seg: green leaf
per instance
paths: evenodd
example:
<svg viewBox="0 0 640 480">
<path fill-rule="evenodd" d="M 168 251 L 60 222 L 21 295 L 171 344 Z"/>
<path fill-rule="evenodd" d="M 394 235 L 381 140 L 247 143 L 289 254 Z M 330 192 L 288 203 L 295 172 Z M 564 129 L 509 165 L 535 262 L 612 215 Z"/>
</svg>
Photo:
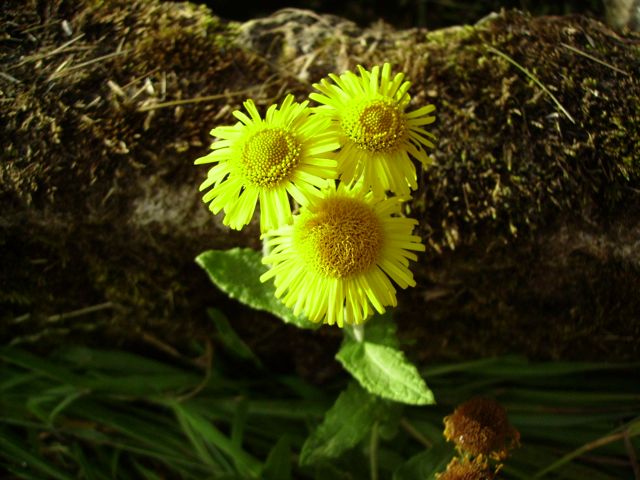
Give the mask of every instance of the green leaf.
<svg viewBox="0 0 640 480">
<path fill-rule="evenodd" d="M 230 297 L 254 309 L 268 312 L 280 318 L 286 323 L 291 323 L 301 328 L 317 328 L 317 325 L 302 317 L 294 315 L 292 310 L 279 301 L 275 296 L 275 288 L 272 282 L 261 283 L 259 278 L 268 268 L 261 263 L 262 257 L 260 253 L 250 249 L 235 248 L 228 250 L 209 250 L 196 257 L 196 261 L 207 273 L 213 283 Z"/>
<path fill-rule="evenodd" d="M 419 374 L 415 366 L 409 362 L 401 351 L 388 346 L 367 342 L 358 342 L 347 339 L 335 357 L 368 392 L 384 398 L 412 405 L 426 405 L 435 403 L 433 394 Z"/>
<path fill-rule="evenodd" d="M 265 463 L 262 478 L 265 480 L 291 480 L 291 454 L 290 441 L 288 435 L 283 435 L 271 450 Z"/>
<path fill-rule="evenodd" d="M 375 421 L 385 417 L 387 406 L 384 401 L 367 393 L 354 382 L 351 382 L 347 389 L 340 394 L 335 403 L 326 413 L 322 422 L 305 441 L 300 456 L 300 465 L 316 464 L 319 460 L 335 458 L 347 450 L 352 448 L 368 435 Z"/>
<path fill-rule="evenodd" d="M 400 344 L 397 335 L 397 325 L 393 320 L 391 310 L 381 315 L 375 315 L 363 325 L 364 335 L 364 339 L 368 342 L 383 345 L 394 348 L 399 348 Z"/>
<path fill-rule="evenodd" d="M 443 472 L 455 453 L 453 446 L 450 444 L 442 441 L 431 448 L 412 457 L 394 473 L 393 480 L 431 480 L 435 479 L 435 474 Z"/>
</svg>

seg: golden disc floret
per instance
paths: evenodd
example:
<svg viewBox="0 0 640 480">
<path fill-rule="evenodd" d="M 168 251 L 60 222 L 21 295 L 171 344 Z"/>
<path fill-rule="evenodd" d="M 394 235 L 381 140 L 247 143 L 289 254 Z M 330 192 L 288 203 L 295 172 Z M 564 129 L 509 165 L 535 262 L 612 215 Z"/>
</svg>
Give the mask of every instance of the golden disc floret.
<svg viewBox="0 0 640 480">
<path fill-rule="evenodd" d="M 240 158 L 240 166 L 247 181 L 258 187 L 267 188 L 272 188 L 291 178 L 292 173 L 298 165 L 301 152 L 301 145 L 290 132 L 283 129 L 273 128 L 267 128 L 257 132 L 245 141 Z"/>
<path fill-rule="evenodd" d="M 260 227 L 262 232 L 290 223 L 292 218 L 290 197 L 301 205 L 305 205 L 311 197 L 318 197 L 320 189 L 337 176 L 336 162 L 331 153 L 340 146 L 330 126 L 330 121 L 311 114 L 308 102 L 295 103 L 292 95 L 288 95 L 281 105 L 270 105 L 263 119 L 252 100 L 247 100 L 243 104 L 247 113 L 237 110 L 233 112 L 239 123 L 214 128 L 210 134 L 216 138 L 211 146 L 212 152 L 196 160 L 196 164 L 214 163 L 200 187 L 201 192 L 206 190 L 203 200 L 215 215 L 224 210 L 223 224 L 239 231 L 252 220 L 256 205 L 260 204 Z"/>
<path fill-rule="evenodd" d="M 384 196 L 388 191 L 407 198 L 417 187 L 417 171 L 412 159 L 419 161 L 426 167 L 433 162 L 426 149 L 435 147 L 433 141 L 436 137 L 424 127 L 435 122 L 435 105 L 428 104 L 414 110 L 408 110 L 411 98 L 408 92 L 411 85 L 402 72 L 392 74 L 390 64 L 386 63 L 381 67 L 375 66 L 368 70 L 359 65 L 356 73 L 348 71 L 340 75 L 331 74 L 312 86 L 317 90 L 308 96 L 320 105 L 313 110 L 319 115 L 330 119 L 340 141 L 340 149 L 336 156 L 338 173 L 342 182 L 350 184 L 362 183 L 365 189 L 371 189 L 376 196 Z"/>
<path fill-rule="evenodd" d="M 363 202 L 350 198 L 332 197 L 322 201 L 314 214 L 297 223 L 295 230 L 296 242 L 303 258 L 313 268 L 319 273 L 331 278 L 341 278 L 366 272 L 377 260 L 383 246 L 383 231 L 379 220 L 372 208 Z"/>
<path fill-rule="evenodd" d="M 382 98 L 357 102 L 352 106 L 346 108 L 340 122 L 343 130 L 347 137 L 361 149 L 373 152 L 386 152 L 396 148 L 405 140 L 407 129 L 404 113 L 392 99 Z"/>
<path fill-rule="evenodd" d="M 263 282 L 273 278 L 276 289 L 275 295 L 297 315 L 303 314 L 311 321 L 339 325 L 364 323 L 374 312 L 384 313 L 386 307 L 397 305 L 395 284 L 402 288 L 416 285 L 408 263 L 418 259 L 414 252 L 425 250 L 420 237 L 411 233 L 418 222 L 401 215 L 401 200 L 397 197 L 384 198 L 378 197 L 368 190 L 330 182 L 329 186 L 321 191 L 321 197 L 313 199 L 295 215 L 291 224 L 263 234 L 270 253 L 262 259 L 271 268 L 259 278 Z"/>
</svg>

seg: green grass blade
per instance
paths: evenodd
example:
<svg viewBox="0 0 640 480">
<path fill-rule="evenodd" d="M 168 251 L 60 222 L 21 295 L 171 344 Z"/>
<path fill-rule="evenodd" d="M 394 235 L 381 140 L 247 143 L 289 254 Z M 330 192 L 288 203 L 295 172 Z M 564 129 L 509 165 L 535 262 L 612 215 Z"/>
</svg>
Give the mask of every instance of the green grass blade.
<svg viewBox="0 0 640 480">
<path fill-rule="evenodd" d="M 514 452 L 511 458 L 506 462 L 503 470 L 511 478 L 526 480 L 531 480 L 533 473 L 557 460 L 557 455 L 553 449 L 531 446 L 518 449 Z M 578 465 L 574 463 L 567 463 L 555 472 L 559 475 L 554 478 L 561 478 L 565 480 L 620 480 L 616 477 L 585 465 Z"/>
<path fill-rule="evenodd" d="M 0 348 L 0 359 L 12 364 L 17 365 L 32 372 L 40 374 L 66 385 L 74 385 L 79 386 L 83 384 L 83 377 L 75 375 L 68 370 L 57 365 L 50 361 L 45 360 L 21 350 L 12 348 Z"/>
<path fill-rule="evenodd" d="M 159 424 L 140 419 L 139 410 L 125 406 L 118 411 L 97 403 L 80 401 L 73 405 L 73 414 L 77 416 L 104 426 L 126 436 L 134 442 L 161 459 L 166 455 L 170 457 L 178 455 L 182 456 L 186 459 L 192 458 L 190 451 L 176 433 L 170 429 L 164 428 Z M 92 435 L 91 431 L 84 429 L 81 433 Z"/>
<path fill-rule="evenodd" d="M 182 369 L 170 365 L 166 363 L 154 360 L 150 358 L 120 350 L 104 350 L 92 349 L 85 347 L 72 347 L 61 350 L 57 356 L 72 368 L 80 368 L 84 370 L 134 374 L 161 374 L 170 375 L 184 373 Z"/>
<path fill-rule="evenodd" d="M 594 440 L 574 450 L 536 473 L 532 478 L 543 478 L 549 473 L 565 465 L 572 460 L 590 451 L 612 442 L 621 441 L 624 439 L 625 433 L 629 436 L 635 436 L 640 434 L 640 418 L 634 420 L 631 424 L 622 431 L 618 429 L 610 434 Z"/>
<path fill-rule="evenodd" d="M 214 324 L 217 332 L 217 338 L 229 353 L 239 358 L 253 362 L 256 366 L 260 367 L 261 363 L 257 356 L 251 350 L 235 331 L 231 325 L 227 317 L 219 309 L 209 308 L 207 314 Z"/>
<path fill-rule="evenodd" d="M 210 422 L 184 404 L 176 402 L 169 402 L 169 406 L 173 409 L 186 431 L 190 432 L 190 438 L 196 438 L 197 440 L 194 444 L 202 455 L 206 451 L 204 447 L 208 446 L 219 449 L 233 460 L 240 474 L 248 474 L 253 478 L 257 478 L 261 470 L 261 463 L 236 445 Z"/>
<path fill-rule="evenodd" d="M 291 480 L 292 458 L 289 436 L 285 435 L 279 439 L 270 452 L 265 463 L 263 474 L 263 480 Z"/>
<path fill-rule="evenodd" d="M 236 447 L 240 449 L 242 445 L 245 427 L 247 422 L 248 406 L 246 399 L 242 399 L 237 404 L 237 408 L 231 426 L 231 443 Z"/>
<path fill-rule="evenodd" d="M 39 456 L 32 453 L 24 448 L 19 441 L 9 436 L 8 432 L 0 429 L 0 455 L 18 464 L 24 464 L 30 469 L 41 473 L 51 479 L 60 480 L 73 480 L 73 477 L 69 476 L 47 461 Z"/>
<path fill-rule="evenodd" d="M 77 464 L 80 469 L 81 474 L 79 476 L 88 480 L 110 480 L 109 476 L 103 473 L 103 468 L 94 460 L 96 459 L 89 460 L 78 443 L 74 443 L 71 447 L 68 456 Z"/>
</svg>

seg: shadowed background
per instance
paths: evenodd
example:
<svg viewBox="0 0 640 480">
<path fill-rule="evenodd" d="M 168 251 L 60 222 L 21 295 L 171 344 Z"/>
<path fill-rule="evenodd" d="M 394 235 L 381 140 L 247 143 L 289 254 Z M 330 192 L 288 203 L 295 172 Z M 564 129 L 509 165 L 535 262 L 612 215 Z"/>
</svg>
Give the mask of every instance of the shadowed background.
<svg viewBox="0 0 640 480">
<path fill-rule="evenodd" d="M 378 22 L 366 27 L 339 17 L 292 8 L 242 22 L 228 20 L 237 14 L 185 3 L 107 2 L 5 2 L 2 12 L 2 160 L 0 167 L 2 266 L 2 341 L 46 349 L 62 341 L 175 349 L 212 334 L 205 308 L 213 305 L 234 313 L 234 324 L 255 351 L 285 370 L 293 367 L 306 376 L 323 378 L 336 369 L 332 356 L 342 334 L 334 328 L 305 333 L 234 303 L 210 285 L 192 259 L 205 249 L 243 246 L 260 249 L 255 223 L 243 232 L 230 231 L 202 205 L 197 188 L 207 170 L 192 166 L 193 160 L 207 152 L 210 128 L 233 121 L 231 114 L 249 96 L 263 109 L 290 91 L 302 100 L 326 73 L 390 61 L 413 81 L 413 106 L 433 102 L 438 107 L 434 131 L 439 139 L 433 168 L 420 173 L 420 188 L 409 206 L 428 250 L 414 268 L 419 287 L 401 293 L 397 319 L 414 357 L 421 360 L 466 358 L 517 351 L 539 358 L 624 360 L 638 356 L 640 266 L 638 220 L 638 106 L 627 99 L 638 96 L 637 34 L 618 32 L 586 16 L 534 16 L 509 10 L 472 27 L 451 27 L 439 30 L 403 29 Z M 408 3 L 380 12 L 359 2 L 360 24 L 387 14 L 402 27 L 419 5 Z M 466 22 L 471 11 L 454 2 L 446 5 Z M 573 9 L 575 4 L 555 4 L 554 8 Z M 599 3 L 587 4 L 600 15 Z M 494 3 L 473 3 L 491 9 Z"/>
</svg>

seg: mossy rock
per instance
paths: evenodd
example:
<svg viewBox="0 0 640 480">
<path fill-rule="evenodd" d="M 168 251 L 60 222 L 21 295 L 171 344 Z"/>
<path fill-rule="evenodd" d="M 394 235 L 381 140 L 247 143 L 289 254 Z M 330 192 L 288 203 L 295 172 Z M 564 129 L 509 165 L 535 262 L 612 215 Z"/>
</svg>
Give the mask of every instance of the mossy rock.
<svg viewBox="0 0 640 480">
<path fill-rule="evenodd" d="M 331 357 L 341 334 L 333 328 L 303 333 L 231 302 L 209 284 L 192 259 L 205 248 L 260 247 L 255 222 L 242 232 L 231 232 L 207 211 L 196 188 L 206 173 L 191 163 L 207 151 L 209 129 L 233 121 L 231 114 L 249 96 L 262 108 L 291 92 L 302 100 L 315 82 L 330 72 L 390 61 L 413 81 L 413 104 L 435 103 L 438 108 L 434 131 L 439 139 L 432 167 L 420 173 L 420 187 L 407 210 L 418 219 L 427 251 L 415 267 L 419 287 L 401 293 L 397 318 L 412 355 L 426 361 L 518 352 L 537 358 L 621 360 L 637 358 L 640 329 L 640 179 L 639 36 L 618 34 L 595 20 L 579 16 L 534 18 L 515 10 L 492 15 L 476 25 L 429 32 L 422 30 L 397 31 L 381 22 L 365 30 L 341 18 L 290 9 L 242 24 L 224 21 L 205 8 L 157 1 L 53 2 L 9 2 L 2 12 L 3 39 L 13 46 L 0 52 L 2 80 L 0 191 L 2 341 L 48 347 L 63 341 L 138 346 L 144 343 L 178 350 L 212 335 L 205 308 L 214 305 L 234 314 L 234 326 L 267 361 L 293 363 L 301 373 L 321 378 L 332 371 Z"/>
</svg>

